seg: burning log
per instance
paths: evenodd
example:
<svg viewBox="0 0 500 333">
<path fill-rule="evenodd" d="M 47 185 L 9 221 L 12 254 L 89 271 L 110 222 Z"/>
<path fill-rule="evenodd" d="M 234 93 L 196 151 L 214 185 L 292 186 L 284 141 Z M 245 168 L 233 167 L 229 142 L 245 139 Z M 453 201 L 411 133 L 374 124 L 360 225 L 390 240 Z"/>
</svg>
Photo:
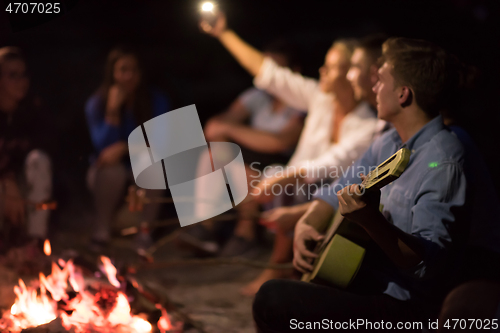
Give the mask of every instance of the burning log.
<svg viewBox="0 0 500 333">
<path fill-rule="evenodd" d="M 59 258 L 58 263 L 53 262 L 51 275 L 46 276 L 41 272 L 38 281 L 33 281 L 29 287 L 20 279 L 19 285 L 14 287 L 14 291 L 17 297 L 15 302 L 9 310 L 5 312 L 0 320 L 0 331 L 5 332 L 38 332 L 107 333 L 111 332 L 136 333 L 148 333 L 153 331 L 153 325 L 148 319 L 146 315 L 136 315 L 132 313 L 131 306 L 125 291 L 125 285 L 120 284 L 116 276 L 117 270 L 107 257 L 101 257 L 102 268 L 110 284 L 105 283 L 89 286 L 80 268 L 74 265 L 72 260 L 65 261 Z M 159 306 L 155 309 L 158 314 L 154 324 L 161 333 L 173 328 L 169 316 L 163 307 Z"/>
</svg>

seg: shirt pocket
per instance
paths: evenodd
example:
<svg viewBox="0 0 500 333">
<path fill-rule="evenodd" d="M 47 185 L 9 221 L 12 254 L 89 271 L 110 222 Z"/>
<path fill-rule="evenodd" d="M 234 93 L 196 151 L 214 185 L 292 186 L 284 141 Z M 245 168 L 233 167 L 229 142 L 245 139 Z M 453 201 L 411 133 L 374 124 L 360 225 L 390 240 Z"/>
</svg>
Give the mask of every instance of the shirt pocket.
<svg viewBox="0 0 500 333">
<path fill-rule="evenodd" d="M 410 219 L 411 203 L 411 199 L 407 197 L 402 193 L 398 191 L 392 190 L 388 196 L 386 205 L 384 205 L 384 215 L 389 216 L 390 221 L 396 226 L 402 230 L 407 233 L 411 233 L 411 223 Z"/>
</svg>

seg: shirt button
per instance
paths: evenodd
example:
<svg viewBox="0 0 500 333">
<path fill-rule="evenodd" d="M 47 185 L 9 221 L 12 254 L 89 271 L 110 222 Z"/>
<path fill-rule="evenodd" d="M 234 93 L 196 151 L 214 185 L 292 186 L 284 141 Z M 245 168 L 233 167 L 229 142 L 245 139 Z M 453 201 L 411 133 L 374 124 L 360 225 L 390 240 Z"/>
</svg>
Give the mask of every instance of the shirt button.
<svg viewBox="0 0 500 333">
<path fill-rule="evenodd" d="M 412 149 L 411 152 L 414 153 L 415 153 L 415 149 Z"/>
</svg>

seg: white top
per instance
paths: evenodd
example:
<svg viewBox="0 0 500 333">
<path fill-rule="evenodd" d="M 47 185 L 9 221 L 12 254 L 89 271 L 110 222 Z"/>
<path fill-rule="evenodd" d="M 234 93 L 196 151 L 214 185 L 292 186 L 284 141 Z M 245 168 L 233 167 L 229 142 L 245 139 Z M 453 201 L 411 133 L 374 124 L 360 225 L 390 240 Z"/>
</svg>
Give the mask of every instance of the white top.
<svg viewBox="0 0 500 333">
<path fill-rule="evenodd" d="M 377 124 L 378 120 L 367 102 L 360 102 L 355 109 L 346 115 L 339 129 L 338 142 L 332 144 L 332 125 L 334 120 L 333 103 L 334 95 L 321 92 L 317 80 L 306 78 L 299 74 L 292 72 L 289 68 L 280 67 L 271 59 L 266 57 L 259 72 L 253 81 L 256 87 L 263 89 L 276 96 L 293 108 L 307 111 L 307 118 L 296 149 L 287 166 L 305 167 L 307 171 L 306 182 L 314 182 L 328 178 L 334 178 L 329 170 L 327 174 L 318 172 L 318 168 L 335 168 L 340 172 L 349 166 L 356 160 L 361 157 L 370 145 L 377 130 Z"/>
<path fill-rule="evenodd" d="M 278 133 L 283 130 L 294 116 L 299 116 L 302 112 L 288 106 L 285 106 L 279 110 L 273 110 L 273 97 L 266 92 L 252 87 L 243 92 L 239 97 L 240 101 L 250 113 L 250 120 L 252 128 L 272 133 Z"/>
</svg>

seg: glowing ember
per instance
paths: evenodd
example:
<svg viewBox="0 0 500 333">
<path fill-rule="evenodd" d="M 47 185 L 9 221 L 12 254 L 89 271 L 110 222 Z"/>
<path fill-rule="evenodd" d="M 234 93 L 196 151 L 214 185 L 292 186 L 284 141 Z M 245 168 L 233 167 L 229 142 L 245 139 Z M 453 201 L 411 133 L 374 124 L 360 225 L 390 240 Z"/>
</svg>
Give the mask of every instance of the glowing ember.
<svg viewBox="0 0 500 333">
<path fill-rule="evenodd" d="M 51 254 L 51 247 L 50 242 L 47 238 L 44 243 L 44 253 L 48 256 L 52 255 Z"/>
<path fill-rule="evenodd" d="M 27 287 L 23 281 L 19 279 L 19 286 L 14 286 L 14 291 L 17 297 L 10 310 L 5 312 L 0 320 L 0 332 L 19 332 L 27 328 L 39 326 L 50 322 L 60 316 L 64 329 L 76 333 L 97 332 L 107 333 L 119 331 L 119 327 L 126 327 L 129 333 L 149 333 L 154 329 L 150 322 L 138 316 L 132 315 L 130 305 L 125 294 L 111 287 L 103 287 L 95 294 L 85 289 L 84 279 L 78 267 L 74 267 L 72 260 L 66 261 L 59 259 L 57 264 L 53 262 L 51 275 L 46 276 L 40 272 L 39 289 L 35 287 Z M 115 288 L 120 285 L 116 277 L 117 270 L 111 263 L 110 259 L 103 256 L 101 260 L 109 281 Z M 172 327 L 167 313 L 162 307 L 158 306 L 162 311 L 162 316 L 157 324 L 160 331 L 164 332 Z M 75 295 L 71 298 L 68 294 Z"/>
</svg>

